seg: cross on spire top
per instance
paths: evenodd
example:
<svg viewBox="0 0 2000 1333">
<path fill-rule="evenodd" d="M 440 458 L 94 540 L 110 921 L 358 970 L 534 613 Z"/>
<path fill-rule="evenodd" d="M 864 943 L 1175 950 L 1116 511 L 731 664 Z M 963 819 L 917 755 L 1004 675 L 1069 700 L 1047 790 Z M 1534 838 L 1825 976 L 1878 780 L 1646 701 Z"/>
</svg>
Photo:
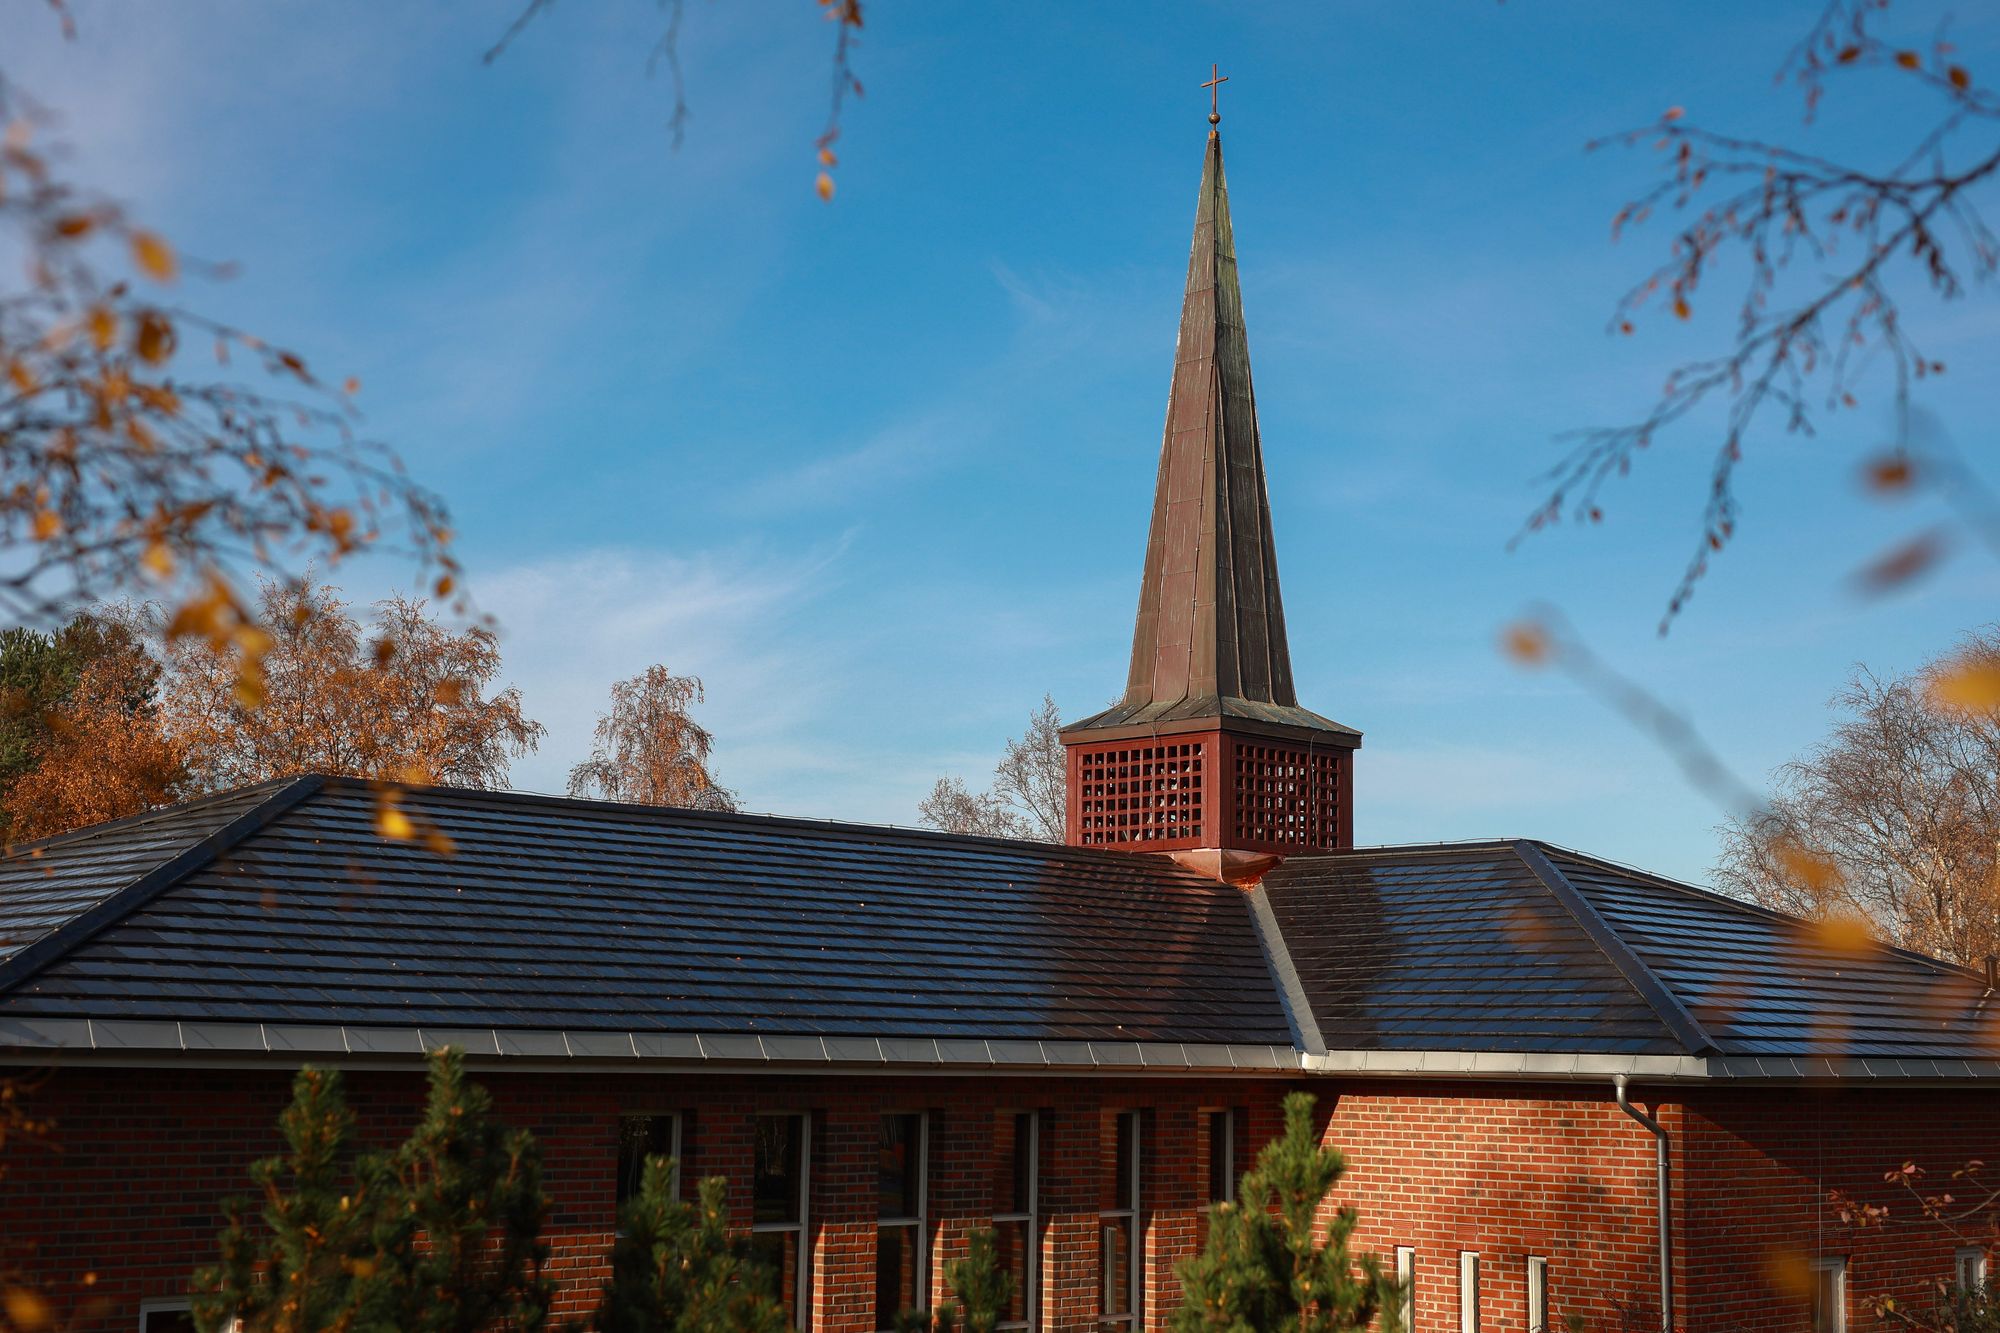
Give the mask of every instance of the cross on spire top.
<svg viewBox="0 0 2000 1333">
<path fill-rule="evenodd" d="M 1213 126 L 1219 124 L 1219 84 L 1228 81 L 1228 76 L 1219 76 L 1219 66 L 1212 62 L 1211 71 L 1211 79 L 1200 85 L 1211 91 L 1211 111 L 1208 122 Z"/>
</svg>

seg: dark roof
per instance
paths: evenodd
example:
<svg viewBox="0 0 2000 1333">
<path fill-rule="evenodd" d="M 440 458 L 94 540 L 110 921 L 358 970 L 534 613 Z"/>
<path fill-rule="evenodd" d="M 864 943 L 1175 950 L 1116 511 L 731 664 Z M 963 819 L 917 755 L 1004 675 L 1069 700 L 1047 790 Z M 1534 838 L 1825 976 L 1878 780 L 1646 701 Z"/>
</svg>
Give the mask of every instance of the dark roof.
<svg viewBox="0 0 2000 1333">
<path fill-rule="evenodd" d="M 7 899 L 59 882 L 78 914 L 0 968 L 0 1015 L 453 1027 L 1291 1044 L 1290 1030 L 1242 894 L 1153 858 L 921 832 L 441 788 L 409 789 L 401 808 L 457 845 L 449 859 L 375 832 L 376 794 L 363 782 L 309 778 L 163 814 L 149 821 L 163 856 L 197 839 L 229 810 L 269 813 L 238 825 L 238 839 L 166 877 L 132 877 L 133 825 L 91 830 L 12 863 Z"/>
<path fill-rule="evenodd" d="M 79 832 L 16 847 L 0 863 L 0 962 L 196 845 L 266 799 L 281 783 L 244 787 L 196 801 L 92 827 Z"/>
<path fill-rule="evenodd" d="M 1211 130 L 1207 142 L 1126 691 L 1114 707 L 1064 729 L 1068 734 L 1218 717 L 1247 718 L 1285 729 L 1327 733 L 1345 745 L 1358 744 L 1359 733 L 1298 706 L 1283 614 L 1220 138 Z"/>
<path fill-rule="evenodd" d="M 1601 1075 L 1609 1058 L 1667 1077 L 1847 1077 L 1825 1059 L 1901 1061 L 1856 1076 L 2000 1076 L 2000 1041 L 1979 976 L 1880 945 L 1844 950 L 1808 924 L 1543 843 L 1499 842 L 1332 852 L 1288 859 L 1249 895 L 1148 856 L 917 831 L 438 788 L 408 789 L 401 808 L 456 844 L 450 858 L 376 833 L 377 791 L 363 781 L 306 778 L 235 792 L 20 849 L 0 864 L 0 1046 L 412 1053 L 445 1039 L 500 1055 L 1017 1064 Z"/>
<path fill-rule="evenodd" d="M 1263 884 L 1324 1045 L 1333 1050 L 1581 1051 L 1653 1055 L 1991 1059 L 2000 1047 L 1987 1020 L 1983 980 L 1963 969 L 1883 945 L 1837 948 L 1820 928 L 1737 901 L 1547 845 L 1523 841 L 1329 853 L 1288 859 Z"/>
</svg>

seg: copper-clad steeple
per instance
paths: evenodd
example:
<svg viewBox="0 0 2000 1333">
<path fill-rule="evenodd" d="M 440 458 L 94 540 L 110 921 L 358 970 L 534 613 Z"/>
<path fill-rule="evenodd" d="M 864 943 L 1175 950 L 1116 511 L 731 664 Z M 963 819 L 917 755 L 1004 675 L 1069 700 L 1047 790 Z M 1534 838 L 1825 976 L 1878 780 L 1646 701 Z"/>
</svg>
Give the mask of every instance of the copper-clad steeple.
<svg viewBox="0 0 2000 1333">
<path fill-rule="evenodd" d="M 1149 850 L 1232 849 L 1270 852 L 1342 845 L 1351 839 L 1345 777 L 1360 734 L 1297 705 L 1269 509 L 1219 131 L 1209 131 L 1126 690 L 1119 704 L 1064 729 L 1071 752 L 1071 841 Z M 1175 737 L 1177 759 L 1198 758 L 1187 747 L 1198 742 L 1209 759 L 1183 786 L 1161 786 L 1162 774 L 1125 773 L 1133 789 L 1102 793 L 1116 808 L 1091 809 L 1092 761 L 1104 747 L 1136 756 L 1135 741 Z M 1255 792 L 1238 793 L 1238 777 L 1267 760 L 1277 765 L 1277 789 L 1253 774 Z M 1200 803 L 1215 807 L 1204 820 L 1189 802 L 1198 790 Z M 1172 812 L 1154 808 L 1162 791 L 1172 793 Z M 1093 812 L 1112 818 L 1093 827 Z"/>
</svg>

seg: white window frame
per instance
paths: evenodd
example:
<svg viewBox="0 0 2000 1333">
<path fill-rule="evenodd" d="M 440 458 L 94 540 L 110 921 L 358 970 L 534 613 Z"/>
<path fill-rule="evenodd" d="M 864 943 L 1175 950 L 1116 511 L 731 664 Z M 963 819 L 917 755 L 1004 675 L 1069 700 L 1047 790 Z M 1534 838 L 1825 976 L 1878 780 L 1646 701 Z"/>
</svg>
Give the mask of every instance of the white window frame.
<svg viewBox="0 0 2000 1333">
<path fill-rule="evenodd" d="M 139 1307 L 137 1327 L 140 1333 L 146 1333 L 148 1319 L 152 1314 L 184 1313 L 191 1314 L 191 1301 L 185 1297 L 164 1297 L 142 1300 Z M 242 1325 L 240 1318 L 230 1321 L 230 1333 L 241 1333 Z"/>
<path fill-rule="evenodd" d="M 670 1154 L 674 1164 L 671 1176 L 672 1197 L 681 1198 L 684 1121 L 683 1112 L 673 1111 L 621 1111 L 617 1119 L 619 1160 L 616 1167 L 622 1168 L 623 1129 L 626 1120 L 645 1119 L 667 1119 L 671 1122 L 670 1141 Z M 616 1199 L 616 1181 L 614 1187 L 614 1208 L 621 1206 L 621 1201 Z"/>
<path fill-rule="evenodd" d="M 1235 1108 L 1225 1107 L 1203 1108 L 1203 1130 L 1207 1140 L 1205 1148 L 1211 1158 L 1210 1166 L 1213 1171 L 1214 1138 L 1210 1128 L 1217 1119 L 1223 1125 L 1223 1191 L 1220 1200 L 1209 1196 L 1203 1204 L 1204 1212 L 1219 1203 L 1236 1202 L 1238 1181 L 1235 1169 L 1238 1115 Z M 1204 1190 L 1209 1189 L 1205 1181 Z"/>
<path fill-rule="evenodd" d="M 914 1229 L 916 1233 L 915 1253 L 919 1268 L 915 1285 L 917 1309 L 930 1310 L 931 1267 L 929 1250 L 930 1234 L 928 1214 L 928 1162 L 930 1154 L 931 1130 L 929 1111 L 916 1112 L 883 1112 L 881 1119 L 914 1117 L 918 1125 L 917 1178 L 918 1212 L 914 1217 L 885 1217 L 878 1214 L 876 1219 L 877 1273 L 879 1283 L 881 1232 L 890 1229 Z M 891 1328 L 879 1333 L 895 1333 Z"/>
<path fill-rule="evenodd" d="M 1480 1333 L 1480 1254 L 1474 1251 L 1461 1251 L 1459 1257 L 1459 1319 L 1460 1333 Z"/>
<path fill-rule="evenodd" d="M 1402 1333 L 1411 1333 L 1415 1326 L 1414 1313 L 1415 1309 L 1417 1252 L 1414 1246 L 1397 1246 L 1394 1251 L 1395 1275 L 1403 1306 Z"/>
<path fill-rule="evenodd" d="M 1954 1254 L 1954 1288 L 1961 1292 L 1974 1290 L 1985 1286 L 1988 1274 L 1988 1254 L 1985 1247 L 1976 1245 L 1957 1248 Z"/>
<path fill-rule="evenodd" d="M 809 1329 L 813 1289 L 813 1276 L 811 1271 L 810 1224 L 809 1204 L 811 1191 L 813 1126 L 811 1111 L 756 1112 L 755 1119 L 795 1119 L 799 1122 L 800 1144 L 800 1172 L 797 1222 L 752 1223 L 752 1235 L 796 1233 L 795 1250 L 797 1308 L 794 1315 L 794 1328 L 801 1330 Z M 778 1276 L 782 1287 L 782 1273 Z"/>
<path fill-rule="evenodd" d="M 1100 1208 L 1100 1262 L 1105 1278 L 1109 1278 L 1109 1266 L 1103 1253 L 1105 1222 L 1129 1220 L 1130 1232 L 1128 1311 L 1112 1315 L 1107 1310 L 1111 1293 L 1108 1286 L 1099 1292 L 1100 1307 L 1097 1323 L 1125 1325 L 1135 1330 L 1144 1329 L 1144 1301 L 1145 1275 L 1142 1183 L 1143 1179 L 1143 1124 L 1139 1110 L 1121 1110 L 1113 1113 L 1116 1123 L 1129 1126 L 1131 1146 L 1128 1187 L 1129 1207 Z"/>
<path fill-rule="evenodd" d="M 1813 1333 L 1821 1333 L 1822 1328 L 1828 1333 L 1848 1333 L 1847 1307 L 1847 1260 L 1845 1256 L 1820 1256 L 1811 1261 L 1813 1276 L 1812 1300 L 1817 1314 L 1821 1274 L 1832 1274 L 1835 1297 L 1833 1309 L 1833 1318 L 1830 1324 L 1823 1324 L 1815 1317 L 1812 1326 Z"/>
<path fill-rule="evenodd" d="M 1526 1257 L 1526 1275 L 1527 1333 L 1552 1333 L 1549 1327 L 1549 1261 L 1546 1256 L 1532 1255 Z"/>
<path fill-rule="evenodd" d="M 1026 1210 L 995 1214 L 992 1219 L 995 1223 L 1021 1224 L 1023 1233 L 1026 1285 L 1023 1302 L 1024 1320 L 1003 1320 L 996 1323 L 995 1330 L 1035 1330 L 1038 1326 L 1040 1275 L 1041 1223 L 1039 1205 L 1041 1112 L 1035 1111 L 1006 1113 L 1014 1120 L 1016 1128 L 1015 1150 L 1020 1151 L 1020 1126 L 1025 1122 L 1027 1160 L 1028 1164 Z"/>
</svg>

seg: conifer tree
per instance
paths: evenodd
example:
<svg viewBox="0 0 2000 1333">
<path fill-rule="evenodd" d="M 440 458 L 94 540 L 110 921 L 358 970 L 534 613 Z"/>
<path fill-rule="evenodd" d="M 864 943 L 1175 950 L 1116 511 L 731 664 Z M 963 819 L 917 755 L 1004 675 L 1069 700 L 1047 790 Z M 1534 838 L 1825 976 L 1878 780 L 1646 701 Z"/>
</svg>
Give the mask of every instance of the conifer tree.
<svg viewBox="0 0 2000 1333">
<path fill-rule="evenodd" d="M 358 1172 L 363 1188 L 387 1204 L 376 1232 L 372 1271 L 358 1281 L 362 1325 L 413 1333 L 478 1333 L 488 1329 L 538 1330 L 545 1326 L 555 1284 L 543 1271 L 549 1248 L 540 1235 L 548 1207 L 541 1186 L 539 1148 L 526 1130 L 507 1128 L 493 1119 L 490 1094 L 480 1085 L 465 1082 L 462 1052 L 449 1046 L 433 1054 L 425 1115 L 410 1137 L 389 1156 L 364 1159 Z"/>
<path fill-rule="evenodd" d="M 294 1078 L 292 1102 L 279 1120 L 290 1154 L 257 1161 L 250 1170 L 263 1198 L 262 1219 L 269 1234 L 255 1238 L 246 1222 L 247 1201 L 235 1198 L 226 1205 L 227 1226 L 221 1237 L 221 1264 L 196 1272 L 191 1310 L 201 1333 L 224 1333 L 238 1320 L 251 1333 L 309 1333 L 350 1323 L 354 1312 L 356 1276 L 371 1250 L 375 1200 L 356 1189 L 348 1179 L 354 1119 L 345 1101 L 339 1072 L 306 1067 Z"/>
<path fill-rule="evenodd" d="M 1012 1278 L 998 1265 L 995 1234 L 990 1228 L 971 1232 L 966 1256 L 943 1264 L 945 1280 L 956 1299 L 941 1302 L 935 1312 L 909 1311 L 898 1317 L 898 1326 L 901 1333 L 992 1333 L 1008 1307 L 1014 1286 Z"/>
<path fill-rule="evenodd" d="M 710 1333 L 711 1329 L 740 1333 L 785 1333 L 791 1325 L 785 1311 L 769 1294 L 768 1274 L 756 1263 L 744 1241 L 727 1233 L 726 1184 L 719 1176 L 700 1181 L 697 1203 L 689 1204 L 674 1197 L 674 1159 L 652 1156 L 645 1163 L 640 1192 L 620 1211 L 620 1233 L 611 1252 L 611 1279 L 605 1284 L 594 1327 L 604 1333 Z"/>
<path fill-rule="evenodd" d="M 1346 1168 L 1340 1152 L 1321 1144 L 1313 1126 L 1313 1096 L 1295 1092 L 1285 1099 L 1285 1133 L 1262 1149 L 1255 1168 L 1242 1178 L 1236 1201 L 1214 1207 L 1205 1251 L 1178 1266 L 1184 1299 L 1170 1320 L 1177 1333 L 1346 1333 L 1365 1329 L 1381 1314 L 1384 1333 L 1400 1327 L 1399 1297 L 1373 1255 L 1351 1256 L 1346 1245 L 1359 1215 L 1350 1207 L 1339 1208 L 1326 1222 L 1322 1239 L 1315 1227 L 1323 1202 Z"/>
<path fill-rule="evenodd" d="M 262 1227 L 253 1231 L 243 1201 L 229 1204 L 220 1263 L 195 1274 L 193 1312 L 202 1333 L 225 1333 L 239 1319 L 244 1333 L 465 1333 L 487 1330 L 540 1331 L 546 1323 L 554 1285 L 541 1271 L 548 1249 L 539 1236 L 546 1212 L 537 1148 L 529 1134 L 497 1124 L 485 1089 L 465 1081 L 461 1053 L 449 1048 L 432 1056 L 425 1114 L 408 1138 L 391 1152 L 353 1154 L 354 1123 L 338 1072 L 307 1067 L 294 1080 L 294 1100 L 279 1122 L 291 1151 L 252 1167 L 263 1196 Z"/>
</svg>

